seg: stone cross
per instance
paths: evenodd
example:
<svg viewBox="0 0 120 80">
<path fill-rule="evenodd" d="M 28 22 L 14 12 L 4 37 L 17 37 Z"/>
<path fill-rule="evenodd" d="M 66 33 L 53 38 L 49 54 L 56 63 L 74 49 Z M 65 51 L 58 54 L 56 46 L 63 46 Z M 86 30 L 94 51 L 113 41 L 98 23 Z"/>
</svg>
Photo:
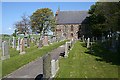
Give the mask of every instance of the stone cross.
<svg viewBox="0 0 120 80">
<path fill-rule="evenodd" d="M 90 38 L 88 38 L 87 41 L 87 48 L 91 47 L 90 46 Z"/>
<path fill-rule="evenodd" d="M 17 50 L 20 50 L 20 38 L 19 36 L 18 41 Z"/>
<path fill-rule="evenodd" d="M 13 37 L 13 41 L 12 44 L 13 44 L 12 48 L 16 48 L 16 41 L 15 37 Z"/>
<path fill-rule="evenodd" d="M 20 42 L 20 54 L 25 54 L 25 48 L 24 43 L 24 39 L 21 39 Z"/>
<path fill-rule="evenodd" d="M 9 51 L 8 43 L 5 41 L 2 43 L 2 53 L 1 60 L 4 60 L 10 58 Z"/>
</svg>

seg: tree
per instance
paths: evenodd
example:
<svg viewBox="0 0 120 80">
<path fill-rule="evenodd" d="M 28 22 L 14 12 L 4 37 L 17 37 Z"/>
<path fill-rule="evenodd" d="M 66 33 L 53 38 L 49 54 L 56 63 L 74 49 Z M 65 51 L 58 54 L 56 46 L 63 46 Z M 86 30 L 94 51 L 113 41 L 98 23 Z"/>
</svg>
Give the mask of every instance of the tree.
<svg viewBox="0 0 120 80">
<path fill-rule="evenodd" d="M 43 9 L 38 9 L 38 10 L 34 12 L 30 18 L 31 22 L 31 29 L 35 32 L 39 33 L 43 35 L 49 31 L 53 31 L 54 29 L 55 21 L 53 13 L 51 9 L 47 8 L 41 8 Z M 42 36 L 41 37 L 42 39 Z"/>
<path fill-rule="evenodd" d="M 91 15 L 87 18 L 87 22 L 86 27 L 90 27 L 93 35 L 97 37 L 100 36 L 104 35 L 102 34 L 106 35 L 110 32 L 113 32 L 120 31 L 120 22 L 119 24 L 120 20 L 120 2 L 108 2 L 110 3 L 102 2 L 97 2 L 96 4 L 92 5 L 88 13 Z"/>
<path fill-rule="evenodd" d="M 30 30 L 30 22 L 29 17 L 24 14 L 23 15 L 21 18 L 23 19 L 19 21 L 14 24 L 14 26 L 18 34 L 25 34 L 23 35 L 29 34 Z"/>
</svg>

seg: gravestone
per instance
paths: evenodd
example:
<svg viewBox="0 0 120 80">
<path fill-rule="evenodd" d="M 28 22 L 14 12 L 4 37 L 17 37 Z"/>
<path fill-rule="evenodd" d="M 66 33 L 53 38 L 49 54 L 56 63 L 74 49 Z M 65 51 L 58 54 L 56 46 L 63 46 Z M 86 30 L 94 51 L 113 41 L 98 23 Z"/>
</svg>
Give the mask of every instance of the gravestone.
<svg viewBox="0 0 120 80">
<path fill-rule="evenodd" d="M 25 48 L 24 43 L 24 39 L 21 39 L 20 42 L 20 54 L 25 54 Z"/>
<path fill-rule="evenodd" d="M 9 47 L 11 47 L 11 42 L 12 44 L 11 38 L 9 38 Z"/>
<path fill-rule="evenodd" d="M 90 46 L 90 38 L 88 38 L 87 41 L 87 48 L 91 47 Z"/>
<path fill-rule="evenodd" d="M 49 79 L 51 76 L 51 55 L 49 54 L 47 54 L 43 56 L 43 78 L 45 78 Z"/>
<path fill-rule="evenodd" d="M 27 37 L 24 37 L 24 46 L 27 47 L 28 46 L 27 44 L 28 40 L 27 42 Z"/>
<path fill-rule="evenodd" d="M 42 40 L 39 40 L 38 45 L 39 48 L 42 48 L 43 44 L 42 45 Z"/>
<path fill-rule="evenodd" d="M 34 39 L 35 38 L 31 37 L 31 43 L 34 43 Z"/>
<path fill-rule="evenodd" d="M 13 44 L 12 48 L 16 48 L 16 41 L 15 37 L 13 37 L 13 41 L 12 44 Z"/>
<path fill-rule="evenodd" d="M 3 42 L 2 43 L 2 53 L 1 60 L 4 60 L 10 58 L 9 51 L 8 43 L 5 41 Z"/>
<path fill-rule="evenodd" d="M 48 46 L 48 36 L 44 36 L 43 43 L 44 46 Z"/>
<path fill-rule="evenodd" d="M 20 50 L 20 38 L 19 36 L 18 41 L 17 50 Z"/>
<path fill-rule="evenodd" d="M 27 47 L 30 48 L 30 38 L 28 38 L 27 41 Z"/>
<path fill-rule="evenodd" d="M 55 60 L 52 60 L 51 63 L 51 71 L 52 77 L 54 77 L 56 72 L 55 64 Z"/>
<path fill-rule="evenodd" d="M 70 42 L 66 42 L 65 47 L 65 57 L 68 57 L 68 55 L 71 45 L 70 47 L 71 43 Z"/>
<path fill-rule="evenodd" d="M 52 60 L 51 63 L 51 77 L 53 78 L 56 74 L 59 69 L 59 64 L 58 60 L 54 61 L 56 60 Z"/>
<path fill-rule="evenodd" d="M 0 49 L 2 49 L 2 39 L 0 37 Z"/>
<path fill-rule="evenodd" d="M 82 41 L 85 42 L 84 35 L 82 37 Z"/>
</svg>

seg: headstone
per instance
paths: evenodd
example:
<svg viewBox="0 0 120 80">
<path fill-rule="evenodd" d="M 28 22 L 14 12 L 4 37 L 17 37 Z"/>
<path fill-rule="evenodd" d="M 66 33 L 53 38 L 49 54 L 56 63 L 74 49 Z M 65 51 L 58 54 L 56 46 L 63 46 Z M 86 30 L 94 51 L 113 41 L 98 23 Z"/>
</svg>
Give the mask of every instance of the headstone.
<svg viewBox="0 0 120 80">
<path fill-rule="evenodd" d="M 28 40 L 27 42 L 27 37 L 24 37 L 24 46 L 27 47 L 28 46 L 27 44 Z"/>
<path fill-rule="evenodd" d="M 84 35 L 82 37 L 82 41 L 85 42 Z"/>
<path fill-rule="evenodd" d="M 34 40 L 34 39 L 35 38 L 31 37 L 31 41 L 33 44 Z"/>
<path fill-rule="evenodd" d="M 0 49 L 2 49 L 2 39 L 0 37 Z"/>
<path fill-rule="evenodd" d="M 16 41 L 15 37 L 13 37 L 13 41 L 12 44 L 13 44 L 12 48 L 16 48 Z"/>
<path fill-rule="evenodd" d="M 27 47 L 30 48 L 30 38 L 28 38 L 27 41 Z"/>
<path fill-rule="evenodd" d="M 18 41 L 17 50 L 20 50 L 20 38 L 19 36 Z"/>
<path fill-rule="evenodd" d="M 25 54 L 25 48 L 24 43 L 24 39 L 21 39 L 20 42 L 20 54 Z"/>
<path fill-rule="evenodd" d="M 1 60 L 4 60 L 10 58 L 9 51 L 8 43 L 5 41 L 2 43 L 2 53 Z"/>
<path fill-rule="evenodd" d="M 11 47 L 11 42 L 12 42 L 10 37 L 9 40 L 9 47 Z"/>
<path fill-rule="evenodd" d="M 105 37 L 103 35 L 102 37 L 102 42 L 104 42 L 105 41 Z"/>
<path fill-rule="evenodd" d="M 90 46 L 90 38 L 88 38 L 87 41 L 87 48 L 91 47 Z"/>
<path fill-rule="evenodd" d="M 47 55 L 43 56 L 43 78 L 48 78 L 48 80 L 51 76 L 51 55 L 49 54 L 45 54 Z"/>
<path fill-rule="evenodd" d="M 68 57 L 68 54 L 70 49 L 70 45 L 71 43 L 70 42 L 66 42 L 65 47 L 65 57 Z"/>
<path fill-rule="evenodd" d="M 43 44 L 42 46 L 42 40 L 39 40 L 38 45 L 39 48 L 42 48 Z"/>
<path fill-rule="evenodd" d="M 51 63 L 51 71 L 52 77 L 51 75 L 52 79 L 56 74 L 59 69 L 59 64 L 58 60 L 54 61 L 56 60 L 52 60 Z"/>
<path fill-rule="evenodd" d="M 55 68 L 56 70 L 55 65 L 55 60 L 52 60 L 51 63 L 51 71 L 52 77 L 54 77 L 56 72 Z"/>
<path fill-rule="evenodd" d="M 95 40 L 93 36 L 92 39 L 93 43 Z"/>
<path fill-rule="evenodd" d="M 48 46 L 48 36 L 44 36 L 43 43 L 44 46 Z"/>
</svg>

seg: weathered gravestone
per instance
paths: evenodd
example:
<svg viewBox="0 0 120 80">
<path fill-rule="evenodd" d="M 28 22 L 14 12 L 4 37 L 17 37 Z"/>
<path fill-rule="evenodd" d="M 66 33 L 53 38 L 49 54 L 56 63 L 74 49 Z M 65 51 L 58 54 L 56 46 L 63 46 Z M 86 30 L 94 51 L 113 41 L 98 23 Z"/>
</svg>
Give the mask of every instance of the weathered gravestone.
<svg viewBox="0 0 120 80">
<path fill-rule="evenodd" d="M 19 36 L 18 41 L 17 50 L 20 50 L 20 38 Z"/>
<path fill-rule="evenodd" d="M 16 48 L 16 41 L 15 37 L 13 37 L 13 41 L 12 44 L 13 44 L 12 48 Z"/>
<path fill-rule="evenodd" d="M 68 54 L 71 47 L 71 42 L 66 42 L 65 47 L 65 57 L 68 57 Z"/>
<path fill-rule="evenodd" d="M 59 64 L 58 60 L 52 60 L 51 63 L 51 73 L 52 77 L 51 75 L 52 79 L 56 74 L 59 69 Z"/>
<path fill-rule="evenodd" d="M 51 76 L 51 55 L 49 54 L 45 54 L 47 55 L 43 56 L 43 78 L 48 78 L 48 80 Z"/>
<path fill-rule="evenodd" d="M 85 42 L 84 34 L 82 37 L 82 41 Z"/>
<path fill-rule="evenodd" d="M 43 43 L 44 46 L 48 46 L 48 36 L 44 36 Z"/>
<path fill-rule="evenodd" d="M 35 38 L 31 37 L 31 42 L 34 43 L 34 39 Z"/>
<path fill-rule="evenodd" d="M 91 47 L 90 46 L 90 38 L 88 38 L 87 41 L 87 48 Z"/>
<path fill-rule="evenodd" d="M 28 46 L 27 44 L 28 40 L 27 42 L 27 37 L 24 37 L 24 46 L 27 47 Z"/>
<path fill-rule="evenodd" d="M 30 38 L 28 38 L 27 41 L 27 47 L 30 48 Z"/>
<path fill-rule="evenodd" d="M 0 37 L 0 49 L 2 49 L 2 39 Z"/>
<path fill-rule="evenodd" d="M 13 39 L 9 38 L 9 42 L 7 43 L 9 43 L 9 47 L 11 47 L 12 40 Z"/>
<path fill-rule="evenodd" d="M 10 58 L 9 51 L 8 43 L 5 41 L 2 43 L 2 53 L 1 60 L 4 60 Z"/>
<path fill-rule="evenodd" d="M 42 48 L 43 44 L 42 45 L 42 40 L 39 39 L 38 46 L 40 48 Z"/>
<path fill-rule="evenodd" d="M 20 42 L 20 54 L 25 54 L 25 48 L 24 43 L 24 39 L 21 39 Z"/>
</svg>

